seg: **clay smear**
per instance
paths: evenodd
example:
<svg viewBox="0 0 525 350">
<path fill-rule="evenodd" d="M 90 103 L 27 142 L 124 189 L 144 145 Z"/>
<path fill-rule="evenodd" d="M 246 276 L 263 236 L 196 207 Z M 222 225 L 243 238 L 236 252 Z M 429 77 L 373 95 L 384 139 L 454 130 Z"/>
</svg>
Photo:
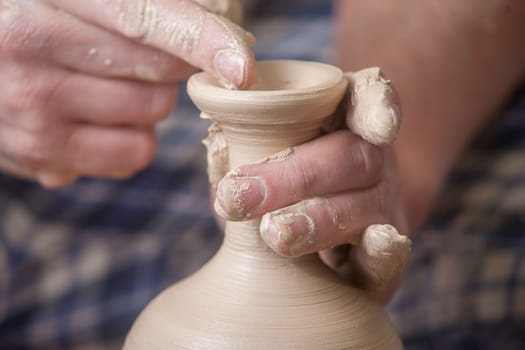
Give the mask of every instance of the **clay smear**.
<svg viewBox="0 0 525 350">
<path fill-rule="evenodd" d="M 366 230 L 363 235 L 360 243 L 354 247 L 353 251 L 354 255 L 354 262 L 358 268 L 360 276 L 365 284 L 381 286 L 395 280 L 401 276 L 407 264 L 411 248 L 411 241 L 406 236 L 400 235 L 394 227 L 390 225 L 371 225 Z"/>
<path fill-rule="evenodd" d="M 249 184 L 245 182 L 241 182 L 235 178 L 235 174 L 230 173 L 226 175 L 228 186 L 222 186 L 227 193 L 217 195 L 216 201 L 214 207 L 216 211 L 220 216 L 234 220 L 245 219 L 250 216 L 246 214 L 246 204 L 244 199 L 247 193 L 252 191 L 252 190 Z M 224 211 L 223 207 L 229 208 L 229 212 Z M 226 203 L 220 203 L 224 200 L 228 200 Z"/>
<path fill-rule="evenodd" d="M 213 27 L 212 21 L 224 30 L 228 35 L 226 46 L 217 53 L 227 51 L 235 54 L 245 62 L 249 62 L 249 48 L 255 41 L 254 36 L 244 30 L 232 21 L 221 15 L 206 11 L 203 7 L 191 5 L 189 1 L 178 0 L 174 5 L 177 9 L 177 20 L 169 19 L 160 7 L 153 0 L 146 0 L 137 2 L 129 2 L 120 14 L 118 20 L 118 27 L 131 38 L 138 38 L 148 44 L 168 46 L 174 49 L 172 51 L 186 60 L 195 60 L 194 51 L 200 44 L 203 28 Z M 206 6 L 212 6 L 215 11 L 221 12 L 232 8 L 233 13 L 227 12 L 226 15 L 235 15 L 237 10 L 233 11 L 236 6 L 223 2 L 205 1 L 201 3 Z M 225 87 L 236 88 L 233 84 L 222 78 Z M 242 70 L 245 77 L 248 68 L 246 65 Z"/>
<path fill-rule="evenodd" d="M 349 81 L 350 98 L 347 113 L 347 126 L 353 131 L 371 143 L 377 145 L 388 144 L 393 142 L 397 136 L 399 130 L 401 118 L 400 111 L 394 92 L 389 81 L 385 79 L 380 69 L 375 67 L 352 73 L 346 73 L 346 76 Z"/>
<path fill-rule="evenodd" d="M 213 188 L 217 188 L 219 182 L 226 174 L 229 170 L 229 164 L 228 145 L 225 137 L 217 123 L 213 123 L 208 129 L 208 137 L 202 141 L 207 150 L 208 174 L 209 182 Z M 200 114 L 203 119 L 209 119 L 209 116 Z"/>
<path fill-rule="evenodd" d="M 273 154 L 267 157 L 265 157 L 261 160 L 255 163 L 257 164 L 261 164 L 282 161 L 287 159 L 292 155 L 294 154 L 294 150 L 293 147 L 289 147 L 279 152 Z"/>
<path fill-rule="evenodd" d="M 263 237 L 269 244 L 275 247 L 279 247 L 279 251 L 289 253 L 289 255 L 294 256 L 305 251 L 307 247 L 313 244 L 316 232 L 316 225 L 313 219 L 307 213 L 310 208 L 317 206 L 324 201 L 320 198 L 314 198 L 302 201 L 292 206 L 268 213 L 263 216 L 261 223 L 260 230 Z M 300 227 L 304 228 L 304 232 L 293 232 L 293 227 L 298 220 L 300 223 Z M 276 235 L 267 235 L 272 226 L 278 230 Z"/>
</svg>

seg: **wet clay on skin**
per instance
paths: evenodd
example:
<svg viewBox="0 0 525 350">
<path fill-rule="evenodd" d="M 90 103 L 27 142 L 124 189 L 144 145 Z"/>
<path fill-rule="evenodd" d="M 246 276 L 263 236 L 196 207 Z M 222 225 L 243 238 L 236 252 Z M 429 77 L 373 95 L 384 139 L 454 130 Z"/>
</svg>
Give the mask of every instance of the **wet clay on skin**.
<svg viewBox="0 0 525 350">
<path fill-rule="evenodd" d="M 249 221 L 227 222 L 224 242 L 217 255 L 195 274 L 165 290 L 146 307 L 134 324 L 125 342 L 124 350 L 221 349 L 374 349 L 393 350 L 402 349 L 402 345 L 385 312 L 363 292 L 340 279 L 321 262 L 317 254 L 294 258 L 282 257 L 273 252 L 262 240 L 259 233 L 260 217 Z M 296 61 L 271 61 L 257 63 L 258 81 L 251 90 L 237 91 L 224 88 L 208 73 L 197 73 L 188 82 L 189 95 L 200 110 L 217 123 L 227 140 L 229 169 L 235 169 L 243 164 L 257 162 L 279 152 L 317 137 L 326 118 L 332 114 L 345 93 L 347 81 L 339 69 L 325 64 Z"/>
</svg>

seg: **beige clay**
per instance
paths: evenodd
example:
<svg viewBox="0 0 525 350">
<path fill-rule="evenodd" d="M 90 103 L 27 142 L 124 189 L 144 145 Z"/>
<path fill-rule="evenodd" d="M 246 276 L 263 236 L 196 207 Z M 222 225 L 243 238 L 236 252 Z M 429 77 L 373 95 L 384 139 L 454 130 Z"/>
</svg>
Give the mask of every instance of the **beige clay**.
<svg viewBox="0 0 525 350">
<path fill-rule="evenodd" d="M 358 275 L 353 277 L 361 284 L 368 287 L 368 289 L 381 289 L 382 286 L 399 278 L 402 274 L 406 266 L 410 252 L 411 242 L 408 237 L 399 234 L 393 226 L 389 225 L 371 225 L 365 231 L 360 239 L 356 244 L 352 252 L 353 254 L 354 272 Z"/>
<path fill-rule="evenodd" d="M 385 79 L 381 71 L 378 67 L 372 67 L 352 73 L 347 73 L 346 76 L 350 84 L 350 98 L 348 99 L 347 116 L 347 126 L 353 131 L 371 143 L 377 145 L 392 143 L 398 134 L 400 123 L 400 113 L 398 105 L 395 101 L 396 97 L 395 93 L 389 81 Z"/>
<path fill-rule="evenodd" d="M 203 142 L 207 149 L 208 178 L 212 189 L 216 189 L 219 182 L 229 170 L 229 160 L 227 143 L 223 133 L 217 123 L 213 123 L 208 129 L 208 137 Z"/>
<path fill-rule="evenodd" d="M 402 345 L 385 312 L 363 292 L 340 279 L 321 262 L 317 254 L 294 258 L 283 257 L 276 254 L 265 245 L 259 234 L 260 218 L 252 220 L 226 223 L 224 243 L 215 257 L 196 273 L 164 291 L 148 305 L 136 321 L 126 339 L 124 350 L 221 349 L 324 349 L 395 350 L 402 349 Z M 234 169 L 243 164 L 258 162 L 318 136 L 325 119 L 333 113 L 346 91 L 347 82 L 340 70 L 334 67 L 317 63 L 293 61 L 271 61 L 257 64 L 259 80 L 250 91 L 225 90 L 210 74 L 200 73 L 193 76 L 188 85 L 190 96 L 202 112 L 217 123 L 227 140 L 229 169 Z"/>
</svg>

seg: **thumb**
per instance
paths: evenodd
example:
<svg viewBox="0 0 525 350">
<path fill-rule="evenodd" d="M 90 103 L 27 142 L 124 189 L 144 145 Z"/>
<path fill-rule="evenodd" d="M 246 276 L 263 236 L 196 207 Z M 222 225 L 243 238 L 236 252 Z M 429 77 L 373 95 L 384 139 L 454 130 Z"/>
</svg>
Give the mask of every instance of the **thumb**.
<svg viewBox="0 0 525 350">
<path fill-rule="evenodd" d="M 87 0 L 81 1 L 59 0 L 48 0 L 55 6 L 85 21 L 102 27 L 108 30 L 119 33 L 126 37 L 160 49 L 186 61 L 190 64 L 213 74 L 229 88 L 248 88 L 255 80 L 255 59 L 250 48 L 255 42 L 254 36 L 225 17 L 215 14 L 193 1 L 189 0 L 139 0 L 135 1 L 119 0 Z"/>
<path fill-rule="evenodd" d="M 378 67 L 373 67 L 350 73 L 344 74 L 349 82 L 349 94 L 347 110 L 347 124 L 348 128 L 369 142 L 375 145 L 391 144 L 397 137 L 401 121 L 401 114 L 399 102 L 399 98 L 390 81 L 384 78 L 383 74 Z"/>
</svg>

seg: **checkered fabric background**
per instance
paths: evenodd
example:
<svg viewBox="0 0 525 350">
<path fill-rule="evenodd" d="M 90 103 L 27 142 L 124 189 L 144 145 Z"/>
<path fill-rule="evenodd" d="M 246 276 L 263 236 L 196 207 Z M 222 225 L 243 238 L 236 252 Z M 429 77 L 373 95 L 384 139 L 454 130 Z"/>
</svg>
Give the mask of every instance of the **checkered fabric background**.
<svg viewBox="0 0 525 350">
<path fill-rule="evenodd" d="M 159 148 L 153 164 L 135 177 L 122 181 L 83 179 L 64 189 L 48 192 L 35 184 L 0 175 L 0 349 L 119 349 L 128 328 L 144 305 L 163 288 L 198 268 L 216 251 L 222 239 L 210 211 L 205 172 L 205 152 L 199 141 L 205 136 L 207 126 L 184 94 L 169 120 L 159 127 Z M 449 184 L 428 224 L 414 238 L 414 253 L 402 288 L 388 309 L 403 337 L 407 349 L 525 349 L 525 94 L 523 90 L 509 105 L 499 118 L 467 153 L 450 178 Z M 249 25 L 258 38 L 256 52 L 258 59 L 289 58 L 329 61 L 331 56 L 329 2 L 320 0 L 251 2 L 250 11 L 259 18 Z"/>
</svg>

